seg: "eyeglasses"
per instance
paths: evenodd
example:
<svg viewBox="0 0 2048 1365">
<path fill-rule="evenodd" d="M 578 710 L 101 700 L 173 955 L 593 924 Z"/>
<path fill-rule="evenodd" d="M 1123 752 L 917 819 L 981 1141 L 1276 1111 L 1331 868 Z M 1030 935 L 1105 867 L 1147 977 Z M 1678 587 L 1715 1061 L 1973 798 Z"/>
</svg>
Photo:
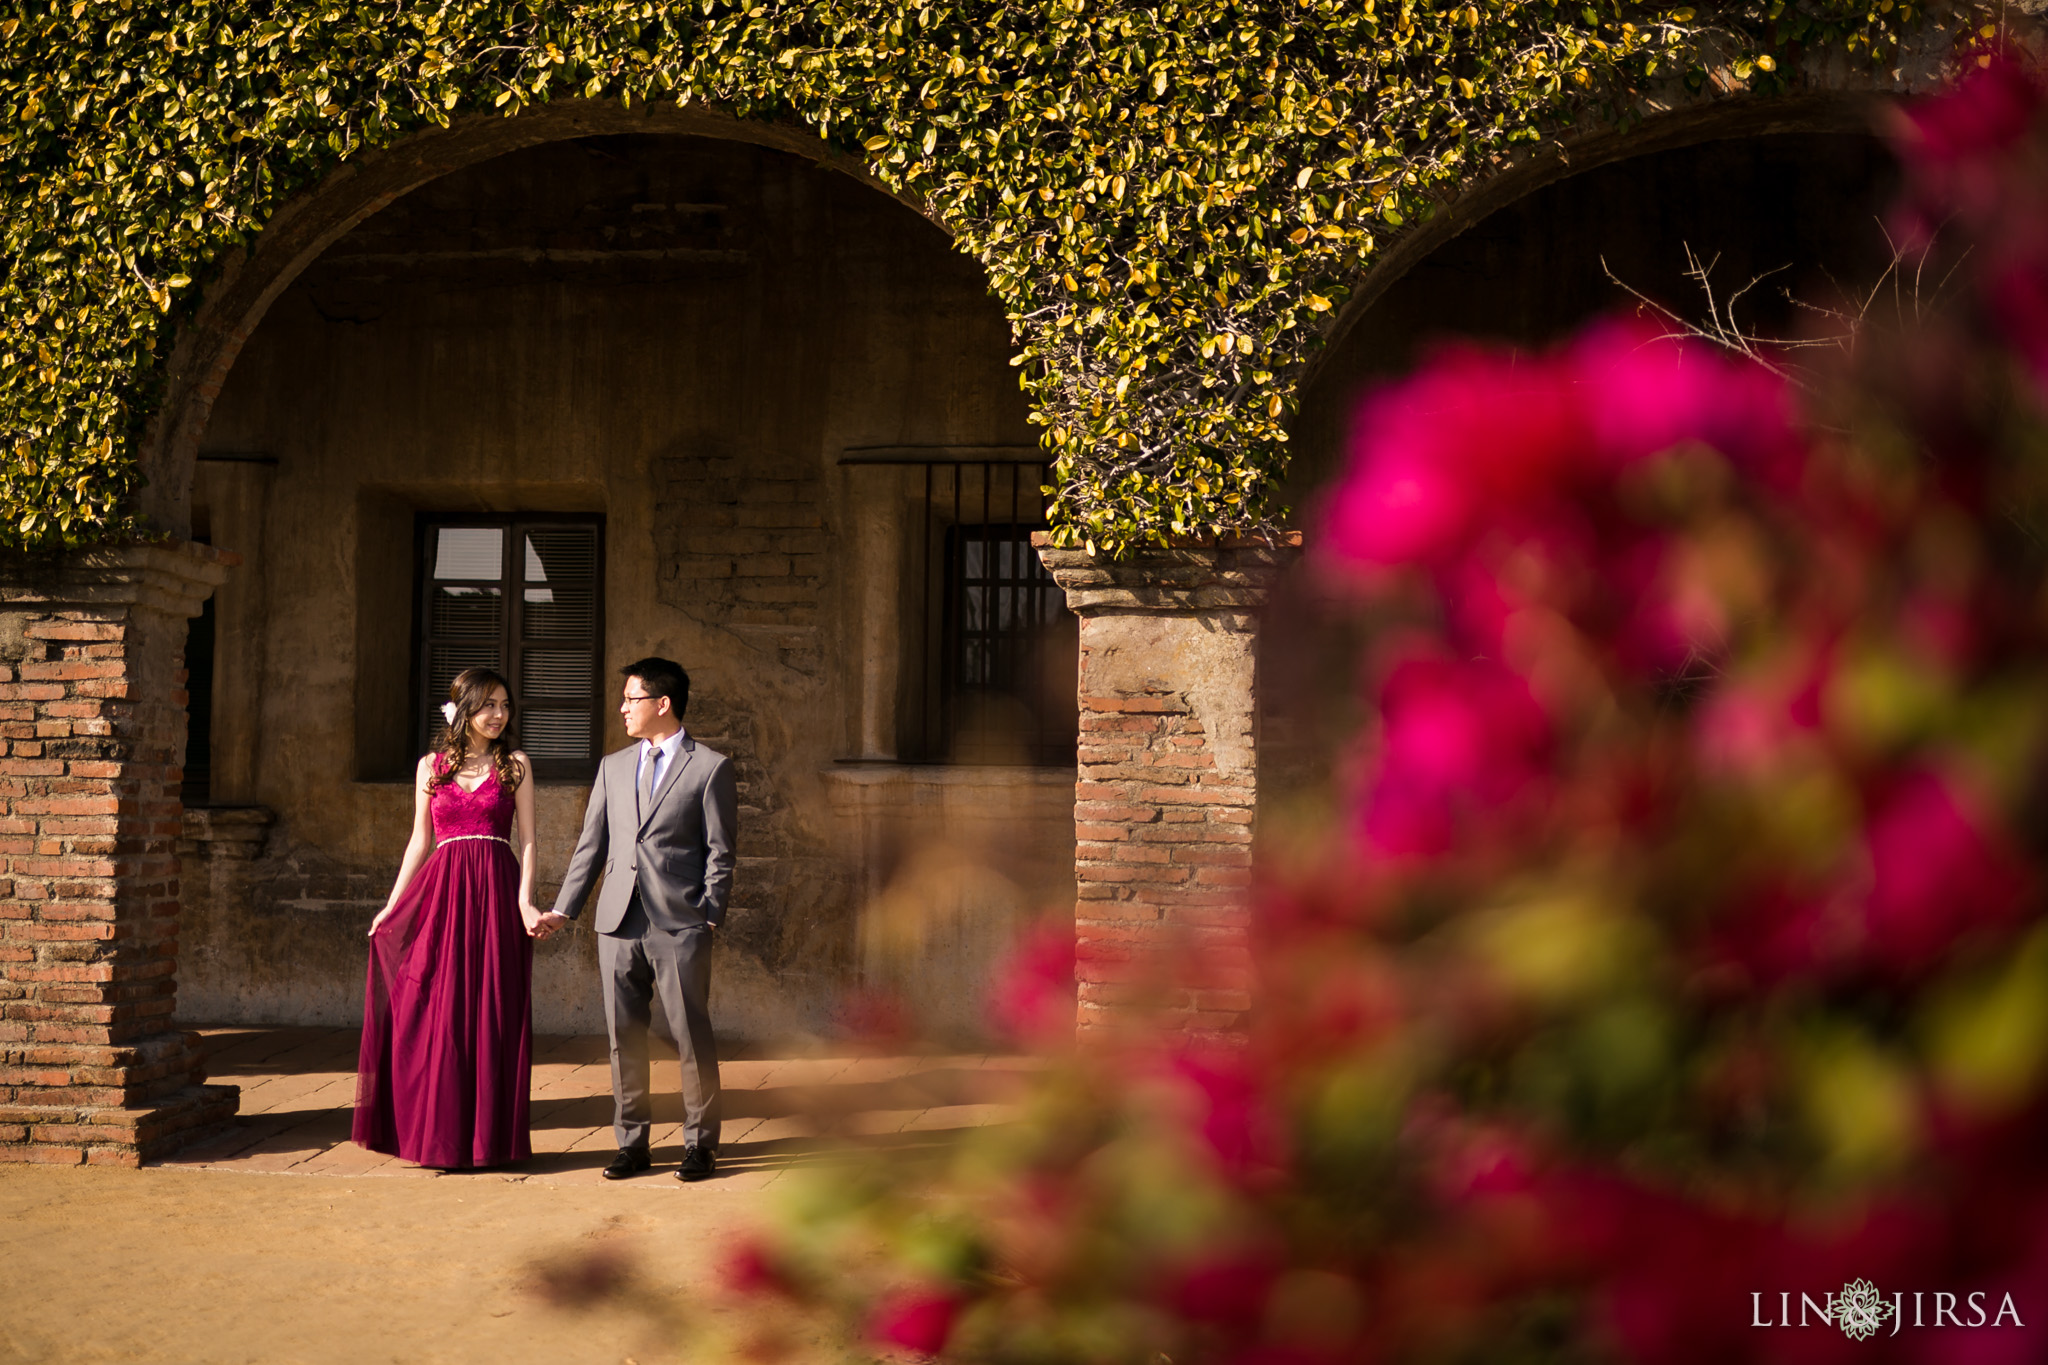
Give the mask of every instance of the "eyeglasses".
<svg viewBox="0 0 2048 1365">
<path fill-rule="evenodd" d="M 645 694 L 622 694 L 622 705 L 637 702 L 651 702 L 660 700 L 657 696 Z"/>
</svg>

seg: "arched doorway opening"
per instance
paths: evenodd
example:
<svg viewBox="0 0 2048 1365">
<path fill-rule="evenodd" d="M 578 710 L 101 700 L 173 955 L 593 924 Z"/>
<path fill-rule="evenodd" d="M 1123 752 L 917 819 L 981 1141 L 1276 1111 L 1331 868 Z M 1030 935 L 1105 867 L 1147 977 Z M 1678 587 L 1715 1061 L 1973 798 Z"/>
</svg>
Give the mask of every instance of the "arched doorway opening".
<svg viewBox="0 0 2048 1365">
<path fill-rule="evenodd" d="M 1008 361 L 1008 329 L 975 264 L 952 251 L 943 233 L 860 180 L 780 145 L 641 125 L 567 126 L 383 197 L 343 184 L 297 212 L 339 227 L 293 270 L 224 281 L 186 360 L 215 345 L 220 387 L 192 441 L 194 533 L 248 558 L 215 610 L 207 790 L 190 792 L 178 1011 L 187 1022 L 349 1025 L 360 1008 L 362 930 L 387 893 L 411 815 L 410 773 L 446 678 L 465 663 L 491 663 L 514 678 L 540 779 L 542 904 L 567 864 L 595 756 L 625 743 L 614 708 L 619 663 L 651 653 L 680 659 L 693 673 L 690 731 L 739 763 L 742 853 L 715 1007 L 731 1037 L 762 1039 L 818 1030 L 846 984 L 896 973 L 922 982 L 937 1023 L 971 1026 L 989 957 L 1071 848 L 1071 765 L 1041 769 L 1030 745 L 928 720 L 990 710 L 951 670 L 967 598 L 1003 595 L 987 568 L 1041 521 L 1035 446 Z M 536 967 L 536 1024 L 545 1033 L 601 1030 L 588 934 L 546 948 Z M 902 861 L 939 836 L 974 857 L 934 872 L 941 912 L 900 944 L 863 918 Z M 261 316 L 237 343 L 227 301 L 242 295 Z M 166 472 L 176 466 L 174 409 L 161 434 Z"/>
<path fill-rule="evenodd" d="M 1469 219 L 1456 235 L 1444 231 L 1396 277 L 1367 280 L 1371 299 L 1318 364 L 1295 427 L 1289 501 L 1312 527 L 1321 489 L 1340 469 L 1357 401 L 1373 384 L 1403 374 L 1435 344 L 1462 338 L 1535 349 L 1559 340 L 1598 315 L 1634 310 L 1637 291 L 1682 318 L 1703 318 L 1707 301 L 1688 261 L 1710 262 L 1717 300 L 1755 281 L 1737 315 L 1764 335 L 1793 335 L 1811 322 L 1795 299 L 1823 305 L 1876 281 L 1892 258 L 1882 219 L 1896 184 L 1896 167 L 1881 141 L 1832 117 L 1816 128 L 1701 141 L 1616 160 L 1536 187 Z M 1300 581 L 1275 599 L 1264 645 L 1271 659 L 1262 696 L 1276 783 L 1297 796 L 1326 792 L 1336 758 L 1327 738 L 1358 726 L 1352 641 L 1316 602 L 1314 585 Z"/>
</svg>

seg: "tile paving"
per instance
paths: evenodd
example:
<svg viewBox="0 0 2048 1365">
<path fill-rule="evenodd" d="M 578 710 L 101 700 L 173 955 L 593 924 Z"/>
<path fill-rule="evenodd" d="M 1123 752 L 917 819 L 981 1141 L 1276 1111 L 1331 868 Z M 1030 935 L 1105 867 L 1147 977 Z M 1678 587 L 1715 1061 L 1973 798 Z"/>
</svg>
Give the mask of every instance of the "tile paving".
<svg viewBox="0 0 2048 1365">
<path fill-rule="evenodd" d="M 795 1166 L 831 1158 L 851 1146 L 914 1152 L 938 1149 L 962 1133 L 1010 1117 L 1034 1060 L 1014 1055 L 967 1053 L 873 1056 L 788 1055 L 742 1050 L 721 1062 L 726 1108 L 718 1175 L 733 1188 L 765 1188 Z M 254 1174 L 353 1177 L 435 1178 L 444 1174 L 360 1149 L 349 1140 L 359 1033 L 351 1027 L 204 1027 L 210 1081 L 241 1086 L 240 1113 L 232 1130 L 157 1163 L 162 1166 Z M 454 1177 L 576 1184 L 598 1181 L 614 1150 L 608 1053 L 602 1036 L 536 1037 L 530 1097 L 533 1157 L 518 1166 Z M 664 1053 L 656 1042 L 654 1155 L 658 1169 L 671 1167 L 681 1156 L 681 1108 L 673 1050 Z"/>
</svg>

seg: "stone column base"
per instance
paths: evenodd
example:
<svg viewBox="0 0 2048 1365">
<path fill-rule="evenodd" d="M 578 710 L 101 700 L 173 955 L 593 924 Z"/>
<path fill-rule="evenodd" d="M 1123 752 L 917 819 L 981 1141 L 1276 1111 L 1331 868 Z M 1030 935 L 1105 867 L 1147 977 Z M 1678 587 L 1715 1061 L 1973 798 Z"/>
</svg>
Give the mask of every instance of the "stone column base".
<svg viewBox="0 0 2048 1365">
<path fill-rule="evenodd" d="M 0 562 L 0 903 L 0 1161 L 135 1165 L 172 1149 L 233 1116 L 237 1090 L 202 1085 L 204 1060 L 196 1037 L 174 1026 L 179 899 L 180 770 L 185 724 L 183 653 L 187 620 L 228 572 L 235 556 L 187 543 L 107 547 L 49 560 L 20 557 Z"/>
<path fill-rule="evenodd" d="M 1257 783 L 1255 650 L 1259 607 L 1298 548 L 1298 537 L 1149 550 L 1117 562 L 1051 547 L 1039 536 L 1039 554 L 1080 619 L 1080 727 L 1075 811 L 1078 1028 L 1082 1034 L 1140 1024 L 1214 1036 L 1241 1034 L 1253 1004 L 1249 906 Z"/>
</svg>

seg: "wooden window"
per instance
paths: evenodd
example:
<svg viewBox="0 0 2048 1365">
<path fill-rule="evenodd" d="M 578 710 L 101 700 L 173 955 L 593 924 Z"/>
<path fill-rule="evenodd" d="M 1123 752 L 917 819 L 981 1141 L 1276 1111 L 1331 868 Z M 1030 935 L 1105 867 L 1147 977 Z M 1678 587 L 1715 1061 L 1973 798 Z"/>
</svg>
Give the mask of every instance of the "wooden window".
<svg viewBox="0 0 2048 1365">
<path fill-rule="evenodd" d="M 1077 619 L 1067 610 L 1064 593 L 1043 566 L 1029 539 L 1043 524 L 985 523 L 954 524 L 947 529 L 941 705 L 938 733 L 948 736 L 948 756 L 953 762 L 1064 765 L 1074 762 L 1078 721 L 1075 682 Z"/>
<path fill-rule="evenodd" d="M 905 620 L 907 683 L 898 753 L 910 762 L 1071 766 L 1075 760 L 1078 714 L 1075 685 L 1079 624 L 1030 544 L 1031 533 L 1045 528 L 1042 488 L 1048 477 L 1046 465 L 1034 459 L 962 460 L 907 448 L 863 455 L 862 463 L 921 465 L 921 518 L 914 533 L 911 568 L 919 605 Z"/>
<path fill-rule="evenodd" d="M 423 514 L 418 520 L 417 616 L 413 670 L 414 731 L 421 753 L 434 741 L 450 682 L 464 667 L 492 667 L 510 680 L 516 693 L 518 741 L 533 763 L 537 780 L 589 779 L 596 770 L 604 705 L 609 701 L 602 670 L 602 522 L 595 516 L 465 517 Z"/>
</svg>

